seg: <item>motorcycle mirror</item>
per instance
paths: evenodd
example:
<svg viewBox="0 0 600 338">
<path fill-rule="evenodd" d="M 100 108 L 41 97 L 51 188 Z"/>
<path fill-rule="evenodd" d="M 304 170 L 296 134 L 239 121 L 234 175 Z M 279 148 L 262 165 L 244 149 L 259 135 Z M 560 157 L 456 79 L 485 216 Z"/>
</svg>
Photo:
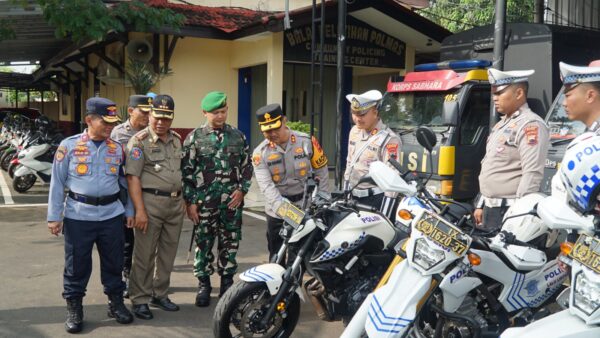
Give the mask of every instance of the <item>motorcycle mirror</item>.
<svg viewBox="0 0 600 338">
<path fill-rule="evenodd" d="M 429 151 L 430 153 L 435 146 L 437 142 L 437 138 L 435 134 L 431 128 L 427 127 L 419 127 L 415 132 L 416 138 L 419 144 Z"/>
</svg>

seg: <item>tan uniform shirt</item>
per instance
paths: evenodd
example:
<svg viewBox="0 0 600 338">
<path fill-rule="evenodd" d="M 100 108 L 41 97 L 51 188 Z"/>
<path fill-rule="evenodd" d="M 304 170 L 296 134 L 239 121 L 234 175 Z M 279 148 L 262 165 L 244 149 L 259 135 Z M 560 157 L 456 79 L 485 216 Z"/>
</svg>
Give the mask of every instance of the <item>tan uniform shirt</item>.
<svg viewBox="0 0 600 338">
<path fill-rule="evenodd" d="M 482 165 L 479 180 L 481 195 L 486 198 L 518 198 L 531 193 L 538 192 L 543 176 L 543 171 L 549 145 L 549 129 L 543 120 L 529 109 L 528 105 L 524 104 L 520 109 L 509 117 L 503 116 L 499 122 L 495 125 L 487 141 L 486 153 L 481 163 Z"/>
<path fill-rule="evenodd" d="M 387 162 L 390 157 L 394 156 L 397 161 L 401 145 L 401 140 L 395 133 L 380 120 L 371 132 L 367 132 L 354 126 L 351 130 L 349 136 L 349 140 L 347 162 L 344 177 L 346 188 L 351 188 L 358 182 L 361 177 L 368 173 L 370 163 L 377 161 Z M 373 184 L 361 184 L 360 188 L 365 189 L 375 187 Z"/>
<path fill-rule="evenodd" d="M 173 131 L 169 131 L 166 142 L 163 142 L 149 126 L 136 134 L 130 140 L 127 146 L 127 152 L 129 155 L 126 162 L 125 170 L 126 174 L 140 177 L 141 184 L 142 188 L 156 189 L 166 192 L 179 192 L 182 188 L 182 178 L 180 169 L 182 154 L 181 137 Z"/>
<path fill-rule="evenodd" d="M 327 164 L 327 160 L 316 138 L 312 139 L 306 134 L 290 130 L 290 138 L 285 148 L 265 140 L 253 150 L 253 165 L 259 188 L 266 199 L 265 210 L 269 216 L 279 218 L 275 212 L 279 207 L 283 197 L 296 196 L 304 193 L 304 184 L 313 170 L 319 179 L 319 189 L 323 192 L 330 193 Z M 300 207 L 301 202 L 293 202 Z"/>
</svg>

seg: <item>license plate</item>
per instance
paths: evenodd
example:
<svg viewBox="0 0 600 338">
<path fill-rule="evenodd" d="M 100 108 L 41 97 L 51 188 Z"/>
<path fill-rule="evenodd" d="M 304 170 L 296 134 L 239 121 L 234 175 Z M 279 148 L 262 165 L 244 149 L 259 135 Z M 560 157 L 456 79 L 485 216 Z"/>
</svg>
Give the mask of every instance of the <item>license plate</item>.
<svg viewBox="0 0 600 338">
<path fill-rule="evenodd" d="M 589 268 L 600 275 L 600 240 L 596 238 L 583 234 L 578 238 L 578 239 L 571 252 L 569 255 L 574 260 Z"/>
<path fill-rule="evenodd" d="M 281 217 L 282 217 L 285 222 L 296 228 L 301 224 L 303 219 L 305 215 L 305 212 L 301 210 L 286 199 L 278 209 L 276 213 Z"/>
<path fill-rule="evenodd" d="M 424 212 L 422 217 L 418 221 L 416 225 L 416 229 L 421 232 L 432 241 L 444 248 L 451 251 L 460 256 L 463 255 L 470 245 L 468 236 L 445 220 L 434 213 Z"/>
</svg>

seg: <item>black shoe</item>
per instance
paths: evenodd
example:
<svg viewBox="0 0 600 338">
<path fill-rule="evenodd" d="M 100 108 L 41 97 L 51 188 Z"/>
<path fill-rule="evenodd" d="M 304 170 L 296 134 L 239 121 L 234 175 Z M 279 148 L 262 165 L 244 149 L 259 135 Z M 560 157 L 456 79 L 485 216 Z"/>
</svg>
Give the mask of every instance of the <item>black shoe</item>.
<svg viewBox="0 0 600 338">
<path fill-rule="evenodd" d="M 196 296 L 195 305 L 199 307 L 205 307 L 209 306 L 210 302 L 210 294 L 212 290 L 210 282 L 210 277 L 206 276 L 208 277 L 200 277 L 199 280 L 199 288 L 198 292 Z"/>
<path fill-rule="evenodd" d="M 150 306 L 157 307 L 163 310 L 168 311 L 179 311 L 179 306 L 174 303 L 167 297 L 160 299 L 153 297 L 150 302 Z"/>
<path fill-rule="evenodd" d="M 148 304 L 141 304 L 139 305 L 133 305 L 133 312 L 136 317 L 140 319 L 147 320 L 153 319 L 153 315 L 148 306 Z"/>
<path fill-rule="evenodd" d="M 66 299 L 67 305 L 67 318 L 65 324 L 65 328 L 66 332 L 71 333 L 77 333 L 81 331 L 83 326 L 83 317 L 82 298 L 72 298 Z"/>
<path fill-rule="evenodd" d="M 233 275 L 225 275 L 221 277 L 220 291 L 219 296 L 220 298 L 233 284 Z"/>
<path fill-rule="evenodd" d="M 108 313 L 108 317 L 115 318 L 118 323 L 123 324 L 127 324 L 133 322 L 133 316 L 129 310 L 126 307 L 123 302 L 123 298 L 121 294 L 115 295 L 109 295 Z"/>
</svg>

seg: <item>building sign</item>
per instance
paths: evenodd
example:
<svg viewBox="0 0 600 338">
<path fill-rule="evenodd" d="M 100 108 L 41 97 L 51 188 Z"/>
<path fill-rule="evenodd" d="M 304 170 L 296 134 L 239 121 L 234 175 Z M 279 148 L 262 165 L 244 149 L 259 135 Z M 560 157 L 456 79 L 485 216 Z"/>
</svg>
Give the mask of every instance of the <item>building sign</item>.
<svg viewBox="0 0 600 338">
<path fill-rule="evenodd" d="M 345 65 L 350 66 L 378 67 L 387 68 L 405 68 L 405 50 L 406 46 L 404 42 L 352 17 L 348 17 L 346 30 Z M 311 24 L 286 30 L 284 34 L 284 61 L 293 62 L 310 63 L 311 47 Z M 337 61 L 337 21 L 325 24 L 325 41 L 323 51 L 324 64 L 335 65 Z M 320 25 L 316 25 L 317 34 L 320 34 Z M 319 55 L 316 54 L 317 62 L 319 62 Z M 316 50 L 320 49 L 317 44 Z"/>
</svg>

